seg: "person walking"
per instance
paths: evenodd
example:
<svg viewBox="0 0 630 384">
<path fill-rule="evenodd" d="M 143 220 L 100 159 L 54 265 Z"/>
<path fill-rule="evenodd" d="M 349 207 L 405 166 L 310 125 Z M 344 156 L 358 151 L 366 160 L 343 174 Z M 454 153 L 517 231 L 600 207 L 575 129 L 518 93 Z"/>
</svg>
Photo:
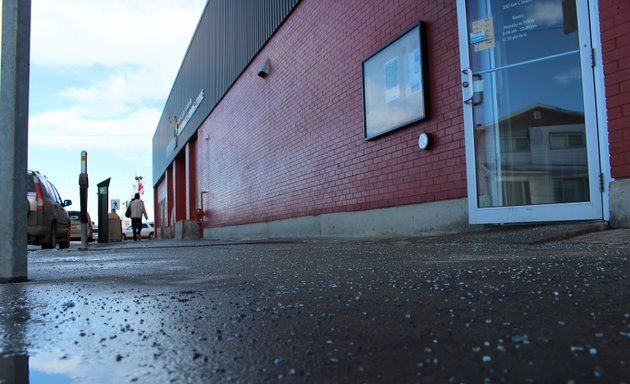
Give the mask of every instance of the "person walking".
<svg viewBox="0 0 630 384">
<path fill-rule="evenodd" d="M 148 218 L 144 203 L 140 198 L 140 194 L 135 192 L 134 198 L 130 204 L 131 212 L 130 216 L 132 223 L 133 237 L 134 241 L 141 240 L 142 219 L 143 215 L 146 221 Z"/>
</svg>

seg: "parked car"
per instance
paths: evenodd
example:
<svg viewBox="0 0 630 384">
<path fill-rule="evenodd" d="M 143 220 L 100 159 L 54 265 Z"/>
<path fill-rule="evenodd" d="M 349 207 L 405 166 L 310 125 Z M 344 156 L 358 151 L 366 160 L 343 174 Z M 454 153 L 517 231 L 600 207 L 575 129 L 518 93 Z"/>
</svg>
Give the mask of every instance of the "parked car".
<svg viewBox="0 0 630 384">
<path fill-rule="evenodd" d="M 27 176 L 27 198 L 28 202 L 27 225 L 27 238 L 28 244 L 39 245 L 44 249 L 56 248 L 58 243 L 60 249 L 68 248 L 70 243 L 70 219 L 64 207 L 72 204 L 71 200 L 62 200 L 57 190 L 51 182 L 43 175 L 36 171 L 28 171 Z"/>
<path fill-rule="evenodd" d="M 70 235 L 70 240 L 81 240 L 81 224 L 80 220 L 81 216 L 81 211 L 68 211 L 68 216 L 69 214 L 71 224 Z M 88 242 L 92 242 L 94 238 L 94 224 L 91 219 L 89 212 L 85 212 L 87 213 L 87 238 Z"/>
<path fill-rule="evenodd" d="M 154 238 L 154 222 L 143 222 L 142 225 L 141 234 L 141 238 L 145 238 L 152 239 Z M 123 229 L 122 234 L 122 239 L 124 240 L 128 239 L 133 239 L 133 230 L 130 224 Z"/>
</svg>

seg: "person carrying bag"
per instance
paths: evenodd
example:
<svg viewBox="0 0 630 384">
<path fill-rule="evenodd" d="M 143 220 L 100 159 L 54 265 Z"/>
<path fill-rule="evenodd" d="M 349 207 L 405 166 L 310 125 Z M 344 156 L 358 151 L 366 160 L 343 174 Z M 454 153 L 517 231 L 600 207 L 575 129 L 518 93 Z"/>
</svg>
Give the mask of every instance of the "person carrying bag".
<svg viewBox="0 0 630 384">
<path fill-rule="evenodd" d="M 148 218 L 144 203 L 140 198 L 140 193 L 135 193 L 134 198 L 131 202 L 128 209 L 130 212 L 130 217 L 132 222 L 133 238 L 135 242 L 141 239 L 142 219 L 143 215 L 146 221 Z"/>
</svg>

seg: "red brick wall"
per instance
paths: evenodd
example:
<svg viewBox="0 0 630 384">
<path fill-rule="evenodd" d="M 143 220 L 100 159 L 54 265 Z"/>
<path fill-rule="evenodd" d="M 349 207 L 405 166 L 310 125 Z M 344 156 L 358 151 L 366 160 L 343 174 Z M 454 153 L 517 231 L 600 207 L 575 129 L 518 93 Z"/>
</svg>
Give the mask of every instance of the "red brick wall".
<svg viewBox="0 0 630 384">
<path fill-rule="evenodd" d="M 603 53 L 606 91 L 606 100 L 609 134 L 611 169 L 612 177 L 618 178 L 623 177 L 630 177 L 630 0 L 599 0 L 600 23 Z"/>
<path fill-rule="evenodd" d="M 206 206 L 211 226 L 230 225 L 341 211 L 360 210 L 462 197 L 466 196 L 465 153 L 460 85 L 456 6 L 454 1 L 414 0 L 304 0 L 250 65 L 200 129 L 197 150 L 199 190 L 208 191 Z M 370 141 L 363 140 L 363 117 L 361 64 L 365 58 L 418 21 L 423 19 L 427 24 L 431 110 L 431 119 Z M 431 151 L 420 152 L 417 146 L 418 134 L 423 131 L 432 133 L 436 143 Z M 265 80 L 257 76 L 259 66 L 267 57 L 271 64 L 270 74 Z"/>
</svg>

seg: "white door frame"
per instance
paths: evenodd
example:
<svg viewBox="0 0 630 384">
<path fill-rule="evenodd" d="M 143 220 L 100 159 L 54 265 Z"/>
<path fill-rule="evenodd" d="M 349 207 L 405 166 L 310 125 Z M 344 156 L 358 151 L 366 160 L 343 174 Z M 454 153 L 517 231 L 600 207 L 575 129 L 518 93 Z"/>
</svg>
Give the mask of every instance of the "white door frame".
<svg viewBox="0 0 630 384">
<path fill-rule="evenodd" d="M 585 126 L 586 124 L 590 202 L 478 208 L 477 185 L 473 124 L 472 104 L 463 103 L 466 151 L 469 222 L 473 224 L 492 223 L 560 221 L 603 219 L 608 221 L 610 214 L 609 209 L 608 186 L 611 180 L 610 171 L 605 106 L 604 81 L 597 1 L 577 0 L 580 41 L 580 51 L 583 81 L 584 98 L 592 98 L 592 102 L 585 102 Z M 469 58 L 469 40 L 468 36 L 466 0 L 457 0 L 457 8 L 459 32 L 460 62 L 462 73 L 462 84 L 466 81 L 472 85 Z M 462 88 L 463 101 L 470 97 L 473 87 Z M 591 68 L 591 60 L 585 59 L 592 57 L 594 66 Z M 600 192 L 600 179 L 604 190 Z M 593 132 L 593 126 L 598 128 Z"/>
</svg>

